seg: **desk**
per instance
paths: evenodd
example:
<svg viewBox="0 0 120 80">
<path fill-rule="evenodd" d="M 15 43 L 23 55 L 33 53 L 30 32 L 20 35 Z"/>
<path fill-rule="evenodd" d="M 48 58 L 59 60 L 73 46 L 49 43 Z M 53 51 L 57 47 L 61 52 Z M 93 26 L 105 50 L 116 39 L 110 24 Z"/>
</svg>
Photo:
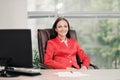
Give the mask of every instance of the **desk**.
<svg viewBox="0 0 120 80">
<path fill-rule="evenodd" d="M 82 72 L 83 74 L 87 74 L 87 76 L 72 77 L 60 77 L 55 73 L 60 72 L 66 72 L 66 70 L 57 70 L 53 69 L 55 70 L 51 69 L 46 70 L 48 69 L 40 69 L 40 71 L 42 74 L 43 75 L 36 76 L 30 77 L 32 76 L 22 76 L 10 78 L 6 78 L 0 77 L 0 80 L 120 80 L 120 69 L 97 69 L 99 70 L 92 69 L 85 71 L 87 72 Z"/>
</svg>

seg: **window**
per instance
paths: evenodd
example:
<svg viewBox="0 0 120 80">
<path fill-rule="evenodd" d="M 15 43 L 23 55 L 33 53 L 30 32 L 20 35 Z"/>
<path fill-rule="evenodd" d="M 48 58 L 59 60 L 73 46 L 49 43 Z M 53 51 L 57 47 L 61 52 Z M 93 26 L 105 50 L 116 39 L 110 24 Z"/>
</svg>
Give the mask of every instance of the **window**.
<svg viewBox="0 0 120 80">
<path fill-rule="evenodd" d="M 78 40 L 81 45 L 85 51 L 90 57 L 92 62 L 99 66 L 101 68 L 120 68 L 120 25 L 120 0 L 48 0 L 28 0 L 28 26 L 30 26 L 32 28 L 33 32 L 33 39 L 34 47 L 38 48 L 37 47 L 37 38 L 36 33 L 37 29 L 42 28 L 51 28 L 53 23 L 58 16 L 62 16 L 66 18 L 67 18 L 70 23 L 71 29 L 75 29 L 77 32 Z"/>
</svg>

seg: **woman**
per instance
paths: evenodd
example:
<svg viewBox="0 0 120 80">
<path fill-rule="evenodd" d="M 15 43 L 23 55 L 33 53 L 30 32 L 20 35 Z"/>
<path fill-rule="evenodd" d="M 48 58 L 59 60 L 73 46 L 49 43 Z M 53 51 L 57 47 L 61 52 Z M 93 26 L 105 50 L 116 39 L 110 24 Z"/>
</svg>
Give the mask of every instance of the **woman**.
<svg viewBox="0 0 120 80">
<path fill-rule="evenodd" d="M 64 18 L 61 17 L 57 18 L 57 19 L 53 25 L 52 29 L 52 33 L 51 38 L 53 39 L 48 40 L 47 44 L 46 51 L 44 59 L 44 64 L 55 69 L 65 69 L 69 68 L 83 69 L 87 69 L 89 67 L 90 61 L 89 57 L 88 57 L 79 45 L 77 41 L 74 39 L 70 38 L 70 29 L 69 22 Z M 83 63 L 81 68 L 80 67 L 77 63 L 76 57 L 76 53 L 77 54 Z"/>
</svg>

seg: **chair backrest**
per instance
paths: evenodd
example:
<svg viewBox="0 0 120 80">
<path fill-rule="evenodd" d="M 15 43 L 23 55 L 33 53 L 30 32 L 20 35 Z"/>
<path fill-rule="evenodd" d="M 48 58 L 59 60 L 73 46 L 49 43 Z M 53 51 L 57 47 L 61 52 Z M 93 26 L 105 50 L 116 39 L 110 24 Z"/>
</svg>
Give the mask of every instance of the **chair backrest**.
<svg viewBox="0 0 120 80">
<path fill-rule="evenodd" d="M 44 56 L 47 42 L 50 38 L 50 33 L 51 29 L 38 29 L 38 45 L 39 51 L 40 63 L 44 64 Z M 75 30 L 70 30 L 70 36 L 75 39 L 77 39 L 76 33 Z"/>
<path fill-rule="evenodd" d="M 47 43 L 47 42 L 50 38 L 51 29 L 38 29 L 38 46 L 39 50 L 38 48 L 39 52 L 40 64 L 44 66 L 45 68 L 44 61 L 44 56 Z M 70 30 L 70 34 L 71 38 L 73 38 L 77 40 L 77 38 L 76 31 L 74 30 Z M 77 62 L 80 67 L 81 67 L 82 62 L 81 62 L 80 58 L 76 55 Z M 91 66 L 95 69 L 99 69 L 96 65 L 90 64 L 90 66 Z"/>
</svg>

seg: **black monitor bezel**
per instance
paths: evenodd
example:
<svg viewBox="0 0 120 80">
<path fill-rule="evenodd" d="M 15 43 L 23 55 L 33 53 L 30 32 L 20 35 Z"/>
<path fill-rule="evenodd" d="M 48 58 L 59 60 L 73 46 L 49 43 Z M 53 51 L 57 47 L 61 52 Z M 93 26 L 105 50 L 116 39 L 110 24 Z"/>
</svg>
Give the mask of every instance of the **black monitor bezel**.
<svg viewBox="0 0 120 80">
<path fill-rule="evenodd" d="M 11 49 L 16 47 L 13 46 L 16 46 L 17 43 L 18 45 L 17 47 L 16 49 L 17 49 L 17 51 L 14 51 L 18 54 L 14 55 L 16 53 L 8 52 L 9 53 L 4 53 L 4 51 L 2 53 L 2 50 L 0 50 L 0 54 L 1 62 L 3 58 L 3 60 L 7 59 L 12 60 L 8 62 L 10 63 L 7 63 L 7 66 L 12 67 L 20 67 L 29 68 L 33 68 L 32 59 L 32 46 L 31 33 L 31 29 L 0 29 L 0 38 L 1 40 L 4 35 L 5 36 L 9 38 L 9 39 L 7 43 L 4 41 L 3 42 L 3 43 L 0 42 L 2 45 L 0 45 L 1 46 L 0 48 L 3 46 L 7 46 L 9 42 L 9 41 L 12 42 L 14 42 L 14 45 L 12 46 L 11 47 L 9 46 L 5 49 L 3 50 L 6 50 L 5 52 L 7 52 L 7 49 L 7 48 Z M 19 48 L 18 46 L 23 46 L 24 48 L 24 45 L 26 49 L 29 49 L 25 51 L 26 53 L 27 54 L 23 53 L 22 55 L 22 57 L 20 53 L 25 52 L 23 51 L 21 49 L 26 50 L 22 48 L 20 48 L 20 50 L 18 51 L 18 49 L 17 48 Z M 7 61 L 2 61 L 5 63 L 0 64 L 0 65 L 5 66 L 6 64 L 6 62 Z M 24 44 L 22 44 L 22 42 L 23 40 Z M 11 41 L 9 40 L 12 40 L 13 38 L 13 41 Z M 20 42 L 21 44 L 19 44 Z M 3 35 L 2 34 L 3 32 Z M 11 36 L 12 35 L 14 36 Z M 20 39 L 17 39 L 18 38 Z M 27 41 L 24 41 L 25 40 Z M 18 58 L 15 58 L 16 57 Z"/>
</svg>

